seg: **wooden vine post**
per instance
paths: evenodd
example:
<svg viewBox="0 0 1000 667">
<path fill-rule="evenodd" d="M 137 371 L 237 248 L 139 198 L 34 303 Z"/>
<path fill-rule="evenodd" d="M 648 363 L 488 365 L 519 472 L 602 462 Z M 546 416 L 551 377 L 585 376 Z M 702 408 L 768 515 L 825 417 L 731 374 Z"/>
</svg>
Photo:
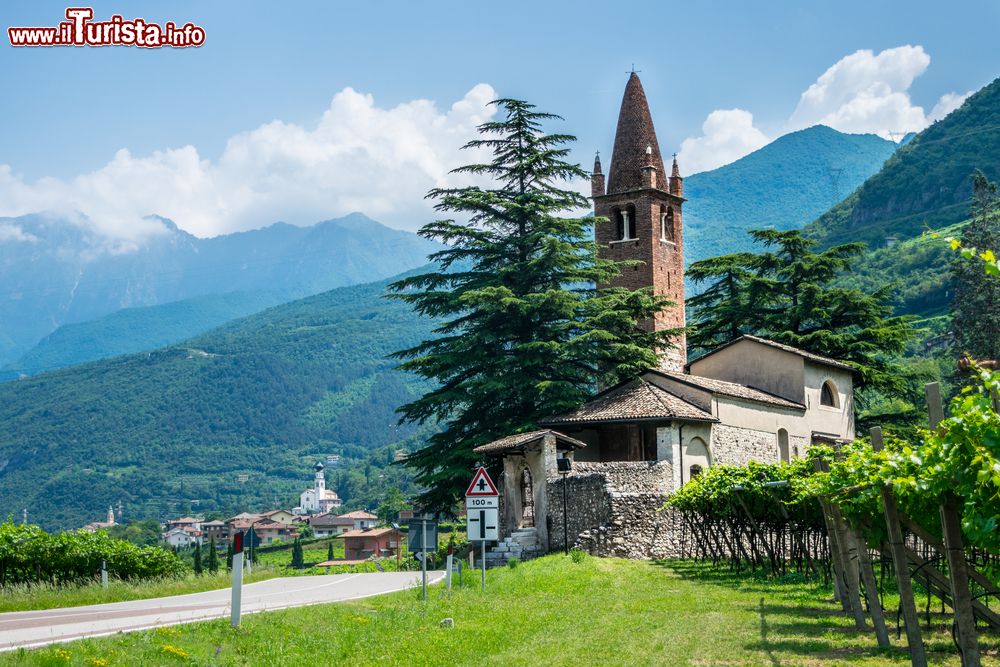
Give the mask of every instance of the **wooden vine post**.
<svg viewBox="0 0 1000 667">
<path fill-rule="evenodd" d="M 981 661 L 969 582 L 969 575 L 965 558 L 960 516 L 958 510 L 958 499 L 951 490 L 944 494 L 943 501 L 939 509 L 951 588 L 957 635 L 957 640 L 963 667 L 979 667 Z M 944 417 L 939 383 L 930 383 L 925 386 L 930 428 L 933 432 Z"/>
<path fill-rule="evenodd" d="M 921 635 L 908 563 L 904 549 L 903 533 L 900 526 L 895 498 L 890 487 L 886 485 L 881 490 L 885 518 L 887 525 L 889 545 L 897 580 L 912 667 L 927 667 L 927 658 Z M 880 451 L 884 448 L 881 427 L 871 428 L 871 443 L 874 451 Z"/>
<path fill-rule="evenodd" d="M 831 554 L 835 549 L 843 579 L 842 591 L 845 595 L 841 602 L 845 609 L 853 615 L 856 627 L 862 630 L 867 629 L 864 610 L 860 598 L 860 581 L 856 543 L 852 538 L 838 507 L 827 499 L 821 497 L 819 501 L 826 521 L 828 532 L 831 542 Z M 817 458 L 813 464 L 819 472 L 829 472 L 829 466 Z M 855 551 L 854 557 L 850 554 Z"/>
</svg>

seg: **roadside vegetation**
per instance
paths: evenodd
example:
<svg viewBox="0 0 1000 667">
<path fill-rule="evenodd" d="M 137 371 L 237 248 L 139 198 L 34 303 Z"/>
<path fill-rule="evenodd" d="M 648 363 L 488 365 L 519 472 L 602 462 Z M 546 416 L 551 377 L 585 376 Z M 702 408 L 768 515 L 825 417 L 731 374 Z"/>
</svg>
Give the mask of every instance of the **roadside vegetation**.
<svg viewBox="0 0 1000 667">
<path fill-rule="evenodd" d="M 465 586 L 448 594 L 441 585 L 431 588 L 426 605 L 417 590 L 336 604 L 244 616 L 242 628 L 232 631 L 228 618 L 0 655 L 0 664 L 22 665 L 251 664 L 313 664 L 320 655 L 324 664 L 381 665 L 722 665 L 900 665 L 907 659 L 904 647 L 879 652 L 870 634 L 856 631 L 819 583 L 805 583 L 799 577 L 769 578 L 759 574 L 723 572 L 685 560 L 656 563 L 594 558 L 581 554 L 574 558 L 556 555 L 488 571 L 486 593 L 480 592 L 477 572 L 463 577 Z M 950 618 L 934 616 L 926 637 L 931 665 L 959 665 L 947 628 Z M 996 652 L 986 654 L 984 665 L 1000 665 Z M 453 618 L 453 628 L 441 626 L 445 618 Z"/>
<path fill-rule="evenodd" d="M 231 583 L 231 574 L 223 570 L 216 574 L 204 574 L 200 576 L 189 573 L 180 577 L 154 579 L 137 583 L 131 583 L 116 579 L 110 579 L 108 589 L 104 591 L 98 579 L 91 579 L 75 584 L 58 586 L 50 584 L 16 585 L 0 589 L 0 612 L 36 610 L 110 603 L 200 592 L 228 587 Z M 264 566 L 253 569 L 252 574 L 244 576 L 244 583 L 250 583 L 269 579 L 282 574 L 278 569 Z"/>
</svg>

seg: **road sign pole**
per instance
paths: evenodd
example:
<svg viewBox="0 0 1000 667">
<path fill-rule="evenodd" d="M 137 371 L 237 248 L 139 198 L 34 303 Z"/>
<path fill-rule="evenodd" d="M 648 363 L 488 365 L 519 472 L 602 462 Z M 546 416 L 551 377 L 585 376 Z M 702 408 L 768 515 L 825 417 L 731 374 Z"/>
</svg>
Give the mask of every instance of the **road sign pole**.
<svg viewBox="0 0 1000 667">
<path fill-rule="evenodd" d="M 427 554 L 426 517 L 424 517 L 421 522 L 422 530 L 422 540 L 421 544 L 422 554 L 422 598 L 425 602 L 427 598 Z"/>
<path fill-rule="evenodd" d="M 486 558 L 486 540 L 481 540 L 481 588 L 484 592 L 485 590 Z"/>
<path fill-rule="evenodd" d="M 107 564 L 105 559 L 102 559 L 101 570 L 101 583 L 104 590 L 108 590 L 108 577 Z"/>
</svg>

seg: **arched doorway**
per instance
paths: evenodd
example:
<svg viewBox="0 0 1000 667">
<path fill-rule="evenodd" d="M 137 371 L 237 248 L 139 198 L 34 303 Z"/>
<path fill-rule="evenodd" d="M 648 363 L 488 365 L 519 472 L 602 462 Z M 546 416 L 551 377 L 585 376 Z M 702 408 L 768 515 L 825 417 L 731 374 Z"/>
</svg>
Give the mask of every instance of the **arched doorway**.
<svg viewBox="0 0 1000 667">
<path fill-rule="evenodd" d="M 521 506 L 522 510 L 519 527 L 534 527 L 535 514 L 534 509 L 533 484 L 531 474 L 528 468 L 526 467 L 522 469 L 520 484 Z"/>
<path fill-rule="evenodd" d="M 700 474 L 710 466 L 708 448 L 704 440 L 699 437 L 693 437 L 686 444 L 684 454 L 682 474 L 682 485 Z"/>
</svg>

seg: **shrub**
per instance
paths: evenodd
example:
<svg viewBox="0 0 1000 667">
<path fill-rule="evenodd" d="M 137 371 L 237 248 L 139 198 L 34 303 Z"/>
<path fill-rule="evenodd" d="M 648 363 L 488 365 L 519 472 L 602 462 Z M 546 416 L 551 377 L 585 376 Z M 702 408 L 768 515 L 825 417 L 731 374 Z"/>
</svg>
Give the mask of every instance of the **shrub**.
<svg viewBox="0 0 1000 667">
<path fill-rule="evenodd" d="M 570 555 L 572 562 L 577 563 L 581 563 L 590 555 L 583 550 L 575 547 L 570 550 Z"/>
<path fill-rule="evenodd" d="M 516 557 L 511 557 L 507 562 L 507 566 L 511 569 L 516 569 L 521 561 Z"/>
</svg>

